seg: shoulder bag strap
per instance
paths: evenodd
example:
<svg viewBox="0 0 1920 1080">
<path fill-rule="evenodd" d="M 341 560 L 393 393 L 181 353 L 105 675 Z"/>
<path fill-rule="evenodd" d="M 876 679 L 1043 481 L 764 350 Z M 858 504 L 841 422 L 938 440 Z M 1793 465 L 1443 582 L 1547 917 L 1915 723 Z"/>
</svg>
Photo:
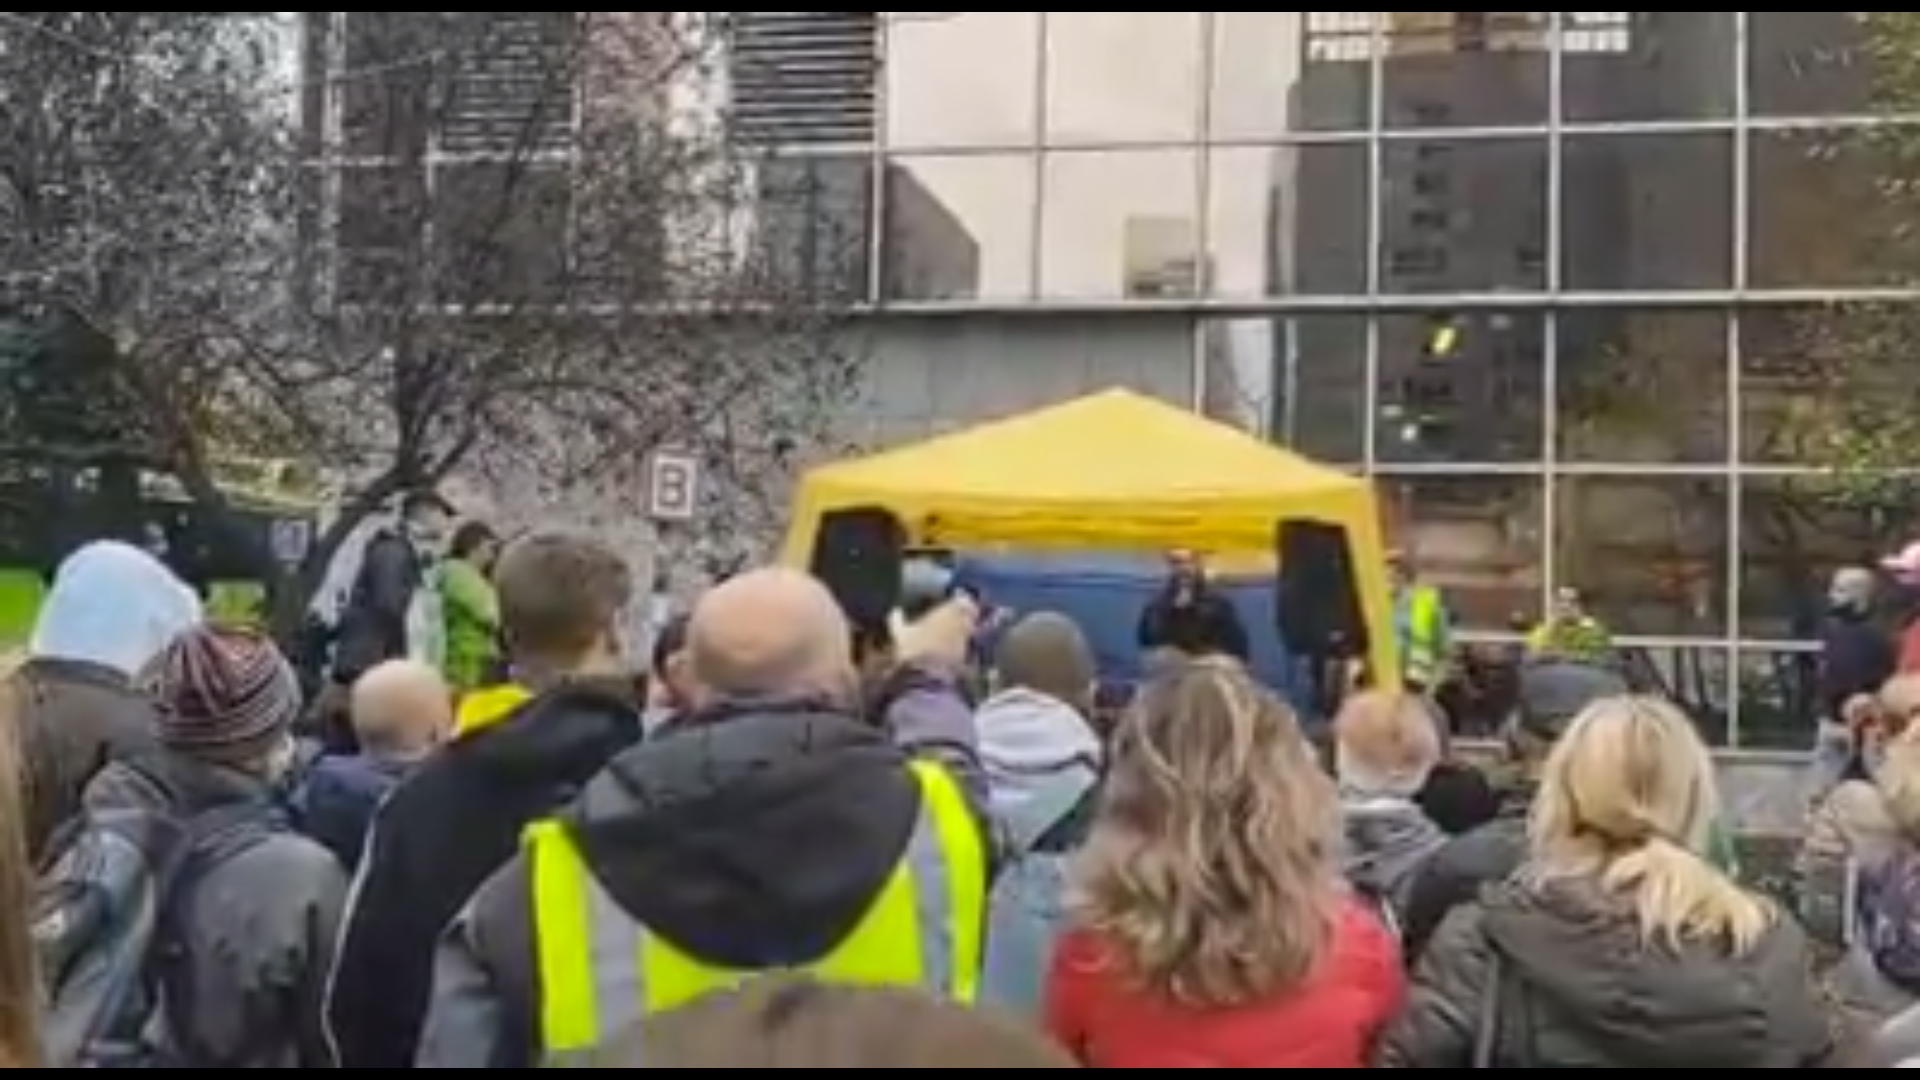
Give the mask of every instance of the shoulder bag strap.
<svg viewBox="0 0 1920 1080">
<path fill-rule="evenodd" d="M 1480 1001 L 1472 1050 L 1471 1067 L 1477 1069 L 1496 1068 L 1505 980 L 1505 964 L 1497 949 L 1490 949 L 1486 988 Z"/>
</svg>

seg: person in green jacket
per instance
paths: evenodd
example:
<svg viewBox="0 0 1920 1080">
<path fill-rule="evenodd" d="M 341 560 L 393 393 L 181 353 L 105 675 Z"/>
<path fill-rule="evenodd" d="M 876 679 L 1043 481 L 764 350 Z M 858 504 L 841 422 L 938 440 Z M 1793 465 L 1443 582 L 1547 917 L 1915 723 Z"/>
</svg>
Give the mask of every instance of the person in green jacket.
<svg viewBox="0 0 1920 1080">
<path fill-rule="evenodd" d="M 498 599 L 490 576 L 500 547 L 496 533 L 486 523 L 468 522 L 455 531 L 447 557 L 439 569 L 439 588 L 444 624 L 444 674 L 450 686 L 462 695 L 494 683 L 500 654 L 500 617 Z"/>
</svg>

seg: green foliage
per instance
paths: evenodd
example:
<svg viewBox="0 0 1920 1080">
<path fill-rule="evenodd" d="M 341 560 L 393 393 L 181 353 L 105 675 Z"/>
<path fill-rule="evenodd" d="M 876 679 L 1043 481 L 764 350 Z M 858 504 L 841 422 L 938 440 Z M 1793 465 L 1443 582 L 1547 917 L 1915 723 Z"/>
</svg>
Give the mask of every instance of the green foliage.
<svg viewBox="0 0 1920 1080">
<path fill-rule="evenodd" d="M 1920 301 L 1838 303 L 1793 319 L 1792 345 L 1799 350 L 1797 430 L 1772 432 L 1775 438 L 1792 438 L 1794 457 L 1830 468 L 1833 481 L 1821 495 L 1826 503 L 1910 524 L 1914 496 L 1920 491 L 1920 327 Z M 1830 259 L 1852 279 L 1902 287 L 1920 287 L 1920 127 L 1908 122 L 1920 113 L 1920 11 L 1851 12 L 1856 35 L 1851 66 L 1864 74 L 1868 112 L 1888 118 L 1890 123 L 1810 138 L 1807 153 L 1841 165 L 1839 190 L 1811 193 L 1830 202 L 1831 235 L 1808 238 L 1811 244 L 1839 245 Z"/>
</svg>

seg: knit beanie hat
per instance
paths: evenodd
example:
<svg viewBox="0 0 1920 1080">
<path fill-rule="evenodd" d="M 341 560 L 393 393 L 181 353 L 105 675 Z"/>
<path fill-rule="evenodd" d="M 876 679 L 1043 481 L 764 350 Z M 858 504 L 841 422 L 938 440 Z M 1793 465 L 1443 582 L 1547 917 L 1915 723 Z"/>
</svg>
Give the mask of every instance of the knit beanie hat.
<svg viewBox="0 0 1920 1080">
<path fill-rule="evenodd" d="M 196 758 L 224 764 L 244 764 L 267 757 L 288 738 L 303 701 L 294 670 L 271 640 L 255 632 L 227 628 L 197 627 L 176 638 L 153 663 L 149 680 L 157 711 L 157 737 L 162 746 Z"/>
</svg>

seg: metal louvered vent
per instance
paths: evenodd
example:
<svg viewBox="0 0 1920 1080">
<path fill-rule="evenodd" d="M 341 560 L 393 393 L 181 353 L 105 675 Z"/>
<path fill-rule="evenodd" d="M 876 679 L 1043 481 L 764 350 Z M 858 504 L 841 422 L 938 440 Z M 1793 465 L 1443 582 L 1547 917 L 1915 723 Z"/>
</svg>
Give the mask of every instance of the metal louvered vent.
<svg viewBox="0 0 1920 1080">
<path fill-rule="evenodd" d="M 734 136 L 745 144 L 764 146 L 783 146 L 870 142 L 876 134 L 879 12 L 731 12 L 729 23 L 731 114 Z"/>
<path fill-rule="evenodd" d="M 441 152 L 452 155 L 503 155 L 568 151 L 573 140 L 580 17 L 577 12 L 465 12 L 472 20 L 469 45 L 461 49 L 448 74 L 439 135 Z"/>
</svg>

